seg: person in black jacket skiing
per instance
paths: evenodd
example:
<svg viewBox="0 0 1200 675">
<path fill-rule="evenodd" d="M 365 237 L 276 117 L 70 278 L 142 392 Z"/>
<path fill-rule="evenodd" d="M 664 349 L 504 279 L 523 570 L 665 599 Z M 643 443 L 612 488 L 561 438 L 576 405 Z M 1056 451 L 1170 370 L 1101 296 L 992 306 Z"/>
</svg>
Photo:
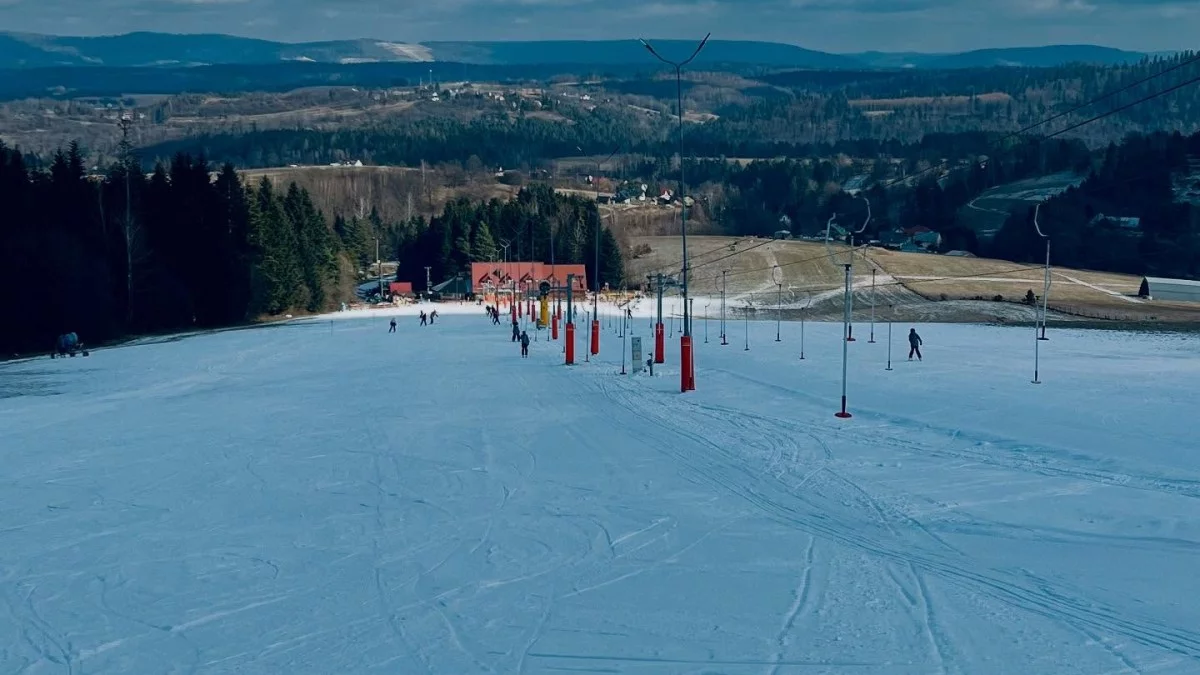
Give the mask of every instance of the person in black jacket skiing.
<svg viewBox="0 0 1200 675">
<path fill-rule="evenodd" d="M 522 358 L 528 358 L 530 339 L 527 332 L 522 331 L 520 335 L 521 350 Z"/>
<path fill-rule="evenodd" d="M 521 332 L 518 321 L 517 319 L 512 319 L 512 341 L 515 342 L 520 339 Z"/>
<path fill-rule="evenodd" d="M 395 333 L 396 331 L 397 324 L 395 318 L 390 319 L 390 324 L 389 333 Z"/>
<path fill-rule="evenodd" d="M 922 355 L 919 347 L 923 344 L 922 338 L 916 333 L 915 328 L 911 328 L 908 337 L 911 348 L 907 359 L 911 361 L 915 353 L 918 360 L 922 360 Z"/>
</svg>

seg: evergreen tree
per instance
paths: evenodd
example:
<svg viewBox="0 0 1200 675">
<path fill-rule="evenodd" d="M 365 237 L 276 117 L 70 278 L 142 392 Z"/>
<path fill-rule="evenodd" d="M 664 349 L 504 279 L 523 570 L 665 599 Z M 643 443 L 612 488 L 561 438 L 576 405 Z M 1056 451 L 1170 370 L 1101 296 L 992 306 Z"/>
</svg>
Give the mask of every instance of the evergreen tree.
<svg viewBox="0 0 1200 675">
<path fill-rule="evenodd" d="M 605 283 L 612 289 L 620 288 L 624 282 L 625 276 L 623 257 L 618 242 L 610 229 L 605 228 L 601 231 L 600 252 L 600 280 L 602 287 Z"/>
<path fill-rule="evenodd" d="M 476 262 L 491 262 L 497 260 L 497 247 L 491 233 L 491 229 L 486 220 L 479 220 L 475 227 L 472 244 L 472 260 Z"/>
<path fill-rule="evenodd" d="M 295 230 L 284 211 L 283 201 L 276 194 L 269 178 L 263 176 L 255 195 L 255 208 L 252 212 L 251 229 L 256 255 L 256 270 L 261 277 L 260 302 L 256 311 L 272 314 L 280 314 L 303 301 L 307 301 L 302 268 L 298 256 Z"/>
</svg>

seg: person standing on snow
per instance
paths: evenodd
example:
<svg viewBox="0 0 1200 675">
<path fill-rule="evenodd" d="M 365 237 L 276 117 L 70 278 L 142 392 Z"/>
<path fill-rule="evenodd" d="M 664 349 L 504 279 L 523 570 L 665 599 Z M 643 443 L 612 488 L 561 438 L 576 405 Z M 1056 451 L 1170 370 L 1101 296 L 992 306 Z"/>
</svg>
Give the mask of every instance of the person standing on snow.
<svg viewBox="0 0 1200 675">
<path fill-rule="evenodd" d="M 907 359 L 911 361 L 915 353 L 918 360 L 922 360 L 922 355 L 920 351 L 920 347 L 923 343 L 922 339 L 916 332 L 915 328 L 911 328 L 908 337 L 911 348 Z"/>
<path fill-rule="evenodd" d="M 512 319 L 512 341 L 515 342 L 519 340 L 522 332 L 521 332 L 518 321 L 517 319 Z"/>
<path fill-rule="evenodd" d="M 397 323 L 394 317 L 390 320 L 390 324 L 389 333 L 395 333 L 396 331 Z"/>
<path fill-rule="evenodd" d="M 527 332 L 522 331 L 520 334 L 520 338 L 521 350 L 522 358 L 527 358 L 529 349 L 530 339 Z"/>
<path fill-rule="evenodd" d="M 430 324 L 433 324 L 438 315 L 437 311 L 433 310 L 430 315 L 429 320 Z"/>
<path fill-rule="evenodd" d="M 427 316 L 425 312 L 421 311 L 419 317 L 420 315 L 420 325 L 422 326 L 426 326 L 427 324 Z"/>
</svg>

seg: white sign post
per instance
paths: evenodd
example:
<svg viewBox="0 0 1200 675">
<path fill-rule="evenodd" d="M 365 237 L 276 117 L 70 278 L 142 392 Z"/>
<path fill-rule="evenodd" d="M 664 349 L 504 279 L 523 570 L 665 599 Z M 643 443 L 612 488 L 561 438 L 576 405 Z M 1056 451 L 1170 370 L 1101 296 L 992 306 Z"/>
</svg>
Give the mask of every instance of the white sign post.
<svg viewBox="0 0 1200 675">
<path fill-rule="evenodd" d="M 642 363 L 642 343 L 640 337 L 631 337 L 631 355 L 632 367 L 630 370 L 631 373 L 643 371 L 644 367 Z"/>
</svg>

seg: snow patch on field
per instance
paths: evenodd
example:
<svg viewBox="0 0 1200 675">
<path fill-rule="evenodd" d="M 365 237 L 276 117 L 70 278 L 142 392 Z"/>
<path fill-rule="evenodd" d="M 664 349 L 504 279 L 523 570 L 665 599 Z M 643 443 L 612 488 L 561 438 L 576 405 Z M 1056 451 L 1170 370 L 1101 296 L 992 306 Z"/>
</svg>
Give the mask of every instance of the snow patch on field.
<svg viewBox="0 0 1200 675">
<path fill-rule="evenodd" d="M 602 353 L 585 358 L 586 330 L 578 331 L 577 365 L 564 367 L 562 345 L 539 331 L 528 360 L 478 306 L 441 306 L 434 327 L 403 320 L 395 334 L 366 311 L 94 351 L 89 359 L 39 360 L 0 366 L 0 381 L 12 385 L 0 409 L 0 672 L 540 673 L 570 671 L 645 673 L 1071 673 L 1193 673 L 1200 669 L 1200 556 L 1200 475 L 1190 395 L 1200 374 L 1200 337 L 1055 330 L 1041 347 L 1041 385 L 1031 385 L 1033 341 L 1028 330 L 922 323 L 925 362 L 907 362 L 901 324 L 890 354 L 885 334 L 849 346 L 849 421 L 833 418 L 841 388 L 841 325 L 809 323 L 801 361 L 799 325 L 768 322 L 728 322 L 729 346 L 696 338 L 697 391 L 679 395 L 678 336 L 667 340 L 665 365 L 621 377 L 621 320 L 613 308 L 601 306 Z M 628 330 L 650 346 L 647 300 Z"/>
</svg>

